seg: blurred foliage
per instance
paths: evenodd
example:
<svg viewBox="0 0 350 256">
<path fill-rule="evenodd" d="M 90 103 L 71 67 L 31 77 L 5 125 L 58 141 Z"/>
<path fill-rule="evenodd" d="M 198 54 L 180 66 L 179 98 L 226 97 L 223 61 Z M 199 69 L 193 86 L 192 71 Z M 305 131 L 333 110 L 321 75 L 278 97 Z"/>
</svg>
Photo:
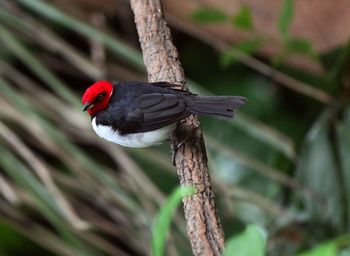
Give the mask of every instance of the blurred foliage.
<svg viewBox="0 0 350 256">
<path fill-rule="evenodd" d="M 79 98 L 86 87 L 98 79 L 123 80 L 147 80 L 139 49 L 132 47 L 138 42 L 132 21 L 125 17 L 86 14 L 74 0 L 69 7 L 59 1 L 51 2 L 40 0 L 1 0 L 0 6 L 0 255 L 150 255 L 154 241 L 164 246 L 165 233 L 170 232 L 165 247 L 165 255 L 190 255 L 191 250 L 186 235 L 184 219 L 180 210 L 174 214 L 173 225 L 168 225 L 176 204 L 164 204 L 166 196 L 178 185 L 176 172 L 171 163 L 168 145 L 146 149 L 128 149 L 100 140 L 92 131 L 89 117 L 82 113 Z M 350 223 L 350 137 L 349 45 L 319 57 L 307 40 L 293 37 L 288 31 L 294 16 L 293 1 L 284 0 L 276 27 L 285 36 L 284 49 L 280 55 L 262 60 L 253 55 L 265 44 L 274 42 L 267 36 L 253 36 L 220 52 L 193 35 L 189 35 L 175 26 L 173 32 L 188 79 L 188 85 L 193 92 L 205 95 L 243 95 L 249 99 L 248 103 L 237 112 L 234 121 L 226 121 L 202 118 L 212 178 L 221 220 L 228 242 L 228 250 L 261 250 L 265 247 L 267 255 L 348 255 Z M 255 31 L 254 18 L 247 6 L 242 6 L 238 12 L 232 15 L 203 6 L 190 17 L 203 24 L 214 26 L 218 22 L 224 22 L 244 31 Z M 304 54 L 325 66 L 326 74 L 314 74 L 286 66 L 283 61 L 285 55 Z M 166 219 L 163 229 L 152 234 L 153 225 L 160 208 Z M 264 64 L 271 72 L 271 76 L 257 72 L 252 63 Z M 330 100 L 321 102 L 315 93 L 324 93 Z M 283 74 L 283 79 L 276 83 L 274 75 L 277 71 Z M 259 225 L 266 231 L 266 237 L 261 237 Z M 268 66 L 277 59 L 277 66 Z M 289 81 L 298 81 L 298 87 Z"/>
<path fill-rule="evenodd" d="M 192 19 L 200 23 L 205 23 L 203 24 L 210 23 L 227 21 L 229 18 L 229 16 L 224 12 L 218 9 L 210 8 L 201 8 L 192 13 Z"/>
<path fill-rule="evenodd" d="M 331 241 L 327 241 L 322 243 L 311 250 L 307 252 L 304 252 L 300 254 L 297 255 L 299 256 L 335 256 L 339 255 L 342 256 L 349 255 L 350 251 L 349 248 L 344 250 L 345 249 L 343 248 L 348 246 L 350 242 L 350 236 L 348 235 L 343 235 L 345 236 L 338 237 L 338 238 Z"/>
<path fill-rule="evenodd" d="M 225 51 L 221 56 L 220 62 L 223 67 L 226 68 L 231 64 L 232 64 L 236 61 L 238 61 L 238 57 L 242 52 L 249 55 L 253 54 L 263 45 L 264 41 L 262 38 L 254 38 L 246 40 L 245 40 L 232 46 L 229 50 Z"/>
<path fill-rule="evenodd" d="M 195 193 L 195 189 L 192 187 L 185 187 L 179 186 L 169 197 L 168 201 L 163 205 L 159 211 L 157 216 L 154 221 L 152 233 L 152 255 L 157 256 L 164 255 L 164 248 L 166 244 L 167 234 L 170 228 L 170 224 L 174 213 L 176 209 L 181 202 L 184 197 L 190 196 Z"/>
<path fill-rule="evenodd" d="M 279 31 L 286 40 L 289 36 L 289 28 L 293 20 L 294 13 L 293 0 L 283 0 L 282 8 L 279 16 L 278 27 Z"/>
<path fill-rule="evenodd" d="M 232 21 L 234 25 L 235 26 L 242 29 L 249 30 L 253 29 L 253 25 L 252 16 L 250 9 L 247 7 L 242 5 L 238 13 L 232 17 Z"/>
<path fill-rule="evenodd" d="M 221 10 L 213 8 L 204 7 L 197 10 L 193 13 L 191 18 L 195 21 L 200 24 L 229 23 L 230 20 L 233 26 L 244 31 L 248 31 L 255 32 L 249 38 L 231 46 L 229 49 L 222 53 L 221 62 L 224 67 L 225 67 L 237 60 L 239 55 L 243 54 L 252 54 L 254 53 L 268 43 L 273 43 L 274 38 L 271 38 L 267 35 L 262 34 L 261 32 L 255 29 L 252 15 L 250 10 L 247 6 L 242 5 L 237 14 L 231 15 L 227 14 Z M 293 21 L 294 13 L 293 0 L 284 0 L 281 9 L 277 26 L 282 39 L 283 39 L 283 47 L 276 56 L 272 56 L 271 60 L 272 64 L 276 67 L 281 65 L 288 56 L 298 54 L 307 56 L 316 62 L 318 57 L 312 45 L 308 40 L 301 38 L 295 38 L 289 34 L 289 29 Z"/>
<path fill-rule="evenodd" d="M 245 229 L 241 234 L 237 235 L 228 241 L 226 250 L 224 254 L 225 256 L 229 256 L 233 255 L 242 256 L 250 255 L 261 256 L 265 255 L 266 237 L 263 230 L 257 226 L 250 224 Z"/>
</svg>

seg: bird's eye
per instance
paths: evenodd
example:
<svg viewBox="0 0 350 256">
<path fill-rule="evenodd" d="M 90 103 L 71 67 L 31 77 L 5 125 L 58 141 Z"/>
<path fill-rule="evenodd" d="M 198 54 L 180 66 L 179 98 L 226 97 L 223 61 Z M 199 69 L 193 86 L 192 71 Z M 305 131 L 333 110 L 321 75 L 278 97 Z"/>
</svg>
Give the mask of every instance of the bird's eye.
<svg viewBox="0 0 350 256">
<path fill-rule="evenodd" d="M 101 94 L 97 96 L 97 101 L 100 102 L 102 101 L 104 96 Z"/>
</svg>

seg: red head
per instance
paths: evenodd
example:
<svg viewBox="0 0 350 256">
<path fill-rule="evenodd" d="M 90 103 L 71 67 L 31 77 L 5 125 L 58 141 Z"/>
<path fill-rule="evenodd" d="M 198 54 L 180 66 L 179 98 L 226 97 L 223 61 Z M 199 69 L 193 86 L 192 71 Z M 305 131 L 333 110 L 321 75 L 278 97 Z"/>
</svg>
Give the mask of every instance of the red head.
<svg viewBox="0 0 350 256">
<path fill-rule="evenodd" d="M 83 111 L 87 110 L 90 115 L 93 116 L 107 107 L 113 90 L 113 87 L 111 83 L 107 81 L 99 81 L 89 87 L 85 92 L 82 97 L 82 102 L 84 106 Z"/>
</svg>

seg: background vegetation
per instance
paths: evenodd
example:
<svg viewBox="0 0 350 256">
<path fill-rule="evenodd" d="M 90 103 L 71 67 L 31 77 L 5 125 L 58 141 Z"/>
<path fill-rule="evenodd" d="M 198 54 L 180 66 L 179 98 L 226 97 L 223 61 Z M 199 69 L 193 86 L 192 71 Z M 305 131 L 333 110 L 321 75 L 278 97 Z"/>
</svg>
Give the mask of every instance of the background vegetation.
<svg viewBox="0 0 350 256">
<path fill-rule="evenodd" d="M 89 117 L 81 111 L 80 97 L 86 87 L 98 79 L 121 80 L 147 80 L 127 0 L 109 8 L 126 10 L 107 15 L 97 11 L 94 15 L 86 14 L 83 1 L 72 1 L 67 5 L 60 1 L 26 0 L 1 0 L 0 8 L 0 255 L 149 255 L 153 244 L 153 250 L 166 250 L 166 255 L 191 255 L 191 249 L 186 237 L 184 220 L 180 209 L 173 217 L 169 238 L 165 244 L 161 240 L 169 229 L 167 224 L 180 195 L 177 191 L 167 205 L 164 201 L 179 183 L 171 162 L 168 144 L 147 149 L 126 149 L 100 140 L 92 131 Z M 201 26 L 224 24 L 251 34 L 232 45 L 171 23 L 175 42 L 178 48 L 191 91 L 203 94 L 246 96 L 250 101 L 237 113 L 234 122 L 202 118 L 212 178 L 221 220 L 228 242 L 227 255 L 262 255 L 265 249 L 268 255 L 350 255 L 350 136 L 349 45 L 344 45 L 325 53 L 318 53 L 308 39 L 295 37 L 289 30 L 295 15 L 293 1 L 284 0 L 275 23 L 282 39 L 282 47 L 277 54 L 259 55 L 264 46 L 273 44 L 274 40 L 267 35 L 256 33 L 254 17 L 249 8 L 244 5 L 234 14 L 206 6 L 200 6 L 187 19 Z M 288 57 L 301 56 L 323 67 L 323 72 L 315 73 L 289 63 Z M 152 229 L 155 217 L 163 204 L 162 214 L 156 222 L 152 240 Z"/>
</svg>

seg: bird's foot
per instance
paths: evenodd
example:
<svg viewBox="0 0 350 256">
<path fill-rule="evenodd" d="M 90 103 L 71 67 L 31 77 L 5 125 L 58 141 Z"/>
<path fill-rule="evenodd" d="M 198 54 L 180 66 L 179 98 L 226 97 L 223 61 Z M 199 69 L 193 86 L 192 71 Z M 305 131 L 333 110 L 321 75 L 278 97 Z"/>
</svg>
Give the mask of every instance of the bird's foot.
<svg viewBox="0 0 350 256">
<path fill-rule="evenodd" d="M 176 165 L 176 156 L 179 149 L 184 146 L 186 142 L 193 138 L 197 131 L 197 129 L 194 129 L 187 133 L 184 138 L 182 135 L 182 139 L 177 143 L 172 143 L 171 145 L 172 163 L 175 167 Z"/>
</svg>

